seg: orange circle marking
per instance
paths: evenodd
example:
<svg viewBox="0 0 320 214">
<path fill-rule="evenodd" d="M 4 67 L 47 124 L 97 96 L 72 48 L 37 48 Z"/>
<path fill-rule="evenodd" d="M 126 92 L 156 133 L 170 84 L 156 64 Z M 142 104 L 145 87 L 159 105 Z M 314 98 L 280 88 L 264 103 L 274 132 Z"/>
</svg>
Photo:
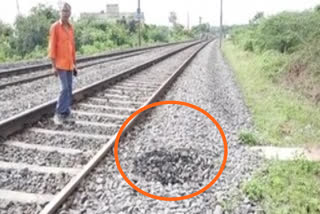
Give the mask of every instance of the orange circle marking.
<svg viewBox="0 0 320 214">
<path fill-rule="evenodd" d="M 217 121 L 207 112 L 199 107 L 186 102 L 176 101 L 160 101 L 162 102 L 153 103 L 141 108 L 131 115 L 124 123 L 121 127 L 118 133 L 115 141 L 114 150 L 114 154 L 117 167 L 121 175 L 128 184 L 134 189 L 140 193 L 146 196 L 157 200 L 168 201 L 177 201 L 189 199 L 193 197 L 197 196 L 201 194 L 207 190 L 218 180 L 222 173 L 225 167 L 227 161 L 228 149 L 227 141 L 224 133 L 221 127 Z M 144 111 L 154 107 L 163 105 L 167 105 L 172 104 L 186 106 L 194 109 L 200 112 L 205 115 L 215 124 L 219 131 L 221 135 L 224 145 L 224 154 L 223 161 L 219 170 L 217 174 L 211 182 L 207 185 L 198 191 L 191 194 L 179 197 L 163 197 L 151 194 L 142 190 L 130 181 L 123 171 L 120 164 L 118 154 L 118 146 L 121 135 L 124 129 L 130 121 L 134 118 L 139 114 Z"/>
</svg>

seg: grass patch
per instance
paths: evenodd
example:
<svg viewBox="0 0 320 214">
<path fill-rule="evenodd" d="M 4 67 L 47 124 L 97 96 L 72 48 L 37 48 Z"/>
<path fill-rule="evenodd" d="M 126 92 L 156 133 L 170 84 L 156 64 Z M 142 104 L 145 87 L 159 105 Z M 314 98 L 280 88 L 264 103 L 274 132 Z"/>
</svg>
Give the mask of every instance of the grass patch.
<svg viewBox="0 0 320 214">
<path fill-rule="evenodd" d="M 260 203 L 264 209 L 269 214 L 306 214 L 308 213 L 313 214 L 320 213 L 320 164 L 301 160 L 295 160 L 297 161 L 285 162 L 273 161 L 268 164 L 269 165 L 256 174 L 252 180 L 250 181 L 243 187 L 244 191 L 250 199 Z"/>
<path fill-rule="evenodd" d="M 224 54 L 230 62 L 235 71 L 237 79 L 241 86 L 246 99 L 246 102 L 252 113 L 255 124 L 260 137 L 264 140 L 274 145 L 287 145 L 291 146 L 309 144 L 320 144 L 320 109 L 314 104 L 309 101 L 299 93 L 282 88 L 273 78 L 283 71 L 282 69 L 287 61 L 288 55 L 282 54 L 276 54 L 270 51 L 260 55 L 251 52 L 247 52 L 227 41 L 223 47 Z"/>
<path fill-rule="evenodd" d="M 239 135 L 239 139 L 241 144 L 245 144 L 250 146 L 254 146 L 259 145 L 259 142 L 256 136 L 252 132 L 246 131 L 241 131 L 241 133 Z"/>
</svg>

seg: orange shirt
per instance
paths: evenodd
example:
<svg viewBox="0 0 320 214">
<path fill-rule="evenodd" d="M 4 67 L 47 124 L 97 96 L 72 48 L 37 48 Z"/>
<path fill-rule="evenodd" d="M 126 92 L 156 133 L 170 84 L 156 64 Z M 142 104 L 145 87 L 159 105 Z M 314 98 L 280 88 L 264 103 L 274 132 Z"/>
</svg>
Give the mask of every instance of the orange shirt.
<svg viewBox="0 0 320 214">
<path fill-rule="evenodd" d="M 49 49 L 49 57 L 53 59 L 55 59 L 57 69 L 68 70 L 73 70 L 76 60 L 75 53 L 74 30 L 72 25 L 70 23 L 68 27 L 64 26 L 63 26 L 61 19 L 52 25 L 50 30 Z"/>
</svg>

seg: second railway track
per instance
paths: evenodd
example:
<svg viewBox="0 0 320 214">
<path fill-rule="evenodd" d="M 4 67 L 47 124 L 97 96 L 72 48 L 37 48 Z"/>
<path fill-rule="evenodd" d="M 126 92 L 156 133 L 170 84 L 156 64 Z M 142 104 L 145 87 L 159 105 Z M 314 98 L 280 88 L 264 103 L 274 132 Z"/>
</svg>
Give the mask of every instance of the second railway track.
<svg viewBox="0 0 320 214">
<path fill-rule="evenodd" d="M 34 71 L 42 71 L 40 70 L 51 68 L 51 63 L 46 61 L 47 62 L 40 62 L 33 64 L 32 61 L 30 66 L 30 64 L 26 65 L 19 65 L 22 63 L 13 64 L 15 63 L 9 64 L 6 66 L 0 66 L 0 78 L 18 75 L 20 75 Z M 113 57 L 128 54 L 155 49 L 155 48 L 159 48 L 169 46 L 176 45 L 184 43 L 191 42 L 192 41 L 182 41 L 184 42 L 179 42 L 164 44 L 150 46 L 138 48 L 134 48 L 126 50 L 114 51 L 107 53 L 94 55 L 92 56 L 79 56 L 77 62 L 80 63 L 96 60 L 103 59 L 110 57 Z M 1 67 L 12 67 L 14 68 L 10 68 L 4 69 Z"/>
<path fill-rule="evenodd" d="M 51 71 L 43 71 L 35 72 L 35 75 L 44 75 L 48 77 L 35 80 L 31 82 L 26 82 L 23 84 L 14 85 L 1 89 L 0 104 L 0 121 L 12 117 L 12 116 L 51 100 L 56 97 L 60 89 L 57 79 L 51 75 Z M 107 59 L 102 59 L 97 61 L 84 63 L 86 64 L 82 66 L 90 65 L 90 66 L 83 69 L 79 72 L 79 76 L 75 79 L 77 80 L 74 89 L 79 89 L 87 86 L 93 83 L 120 73 L 125 69 L 129 69 L 137 64 L 144 62 L 174 50 L 191 45 L 193 43 L 185 43 L 163 48 L 157 48 L 150 52 L 142 53 L 138 55 L 129 57 L 121 56 L 114 57 Z M 123 58 L 125 59 L 113 60 L 112 59 L 125 57 Z M 24 74 L 23 76 L 28 79 L 29 75 Z M 96 65 L 91 65 L 90 64 L 100 63 Z M 1 84 L 3 79 L 0 80 Z M 102 62 L 107 61 L 109 62 Z"/>
<path fill-rule="evenodd" d="M 23 74 L 16 76 L 4 78 L 1 79 L 0 90 L 11 86 L 19 85 L 23 84 L 49 77 L 53 75 L 51 71 L 46 70 L 42 72 L 38 71 L 32 72 L 30 72 L 26 74 Z M 128 54 L 126 53 L 120 56 L 106 57 L 106 59 L 102 59 L 94 60 L 93 62 L 89 62 L 81 63 L 77 68 L 82 69 L 86 68 L 105 63 L 113 61 L 115 61 L 127 58 L 134 56 L 137 56 L 147 52 L 147 50 L 145 51 L 136 51 L 138 52 Z"/>
<path fill-rule="evenodd" d="M 0 79 L 1 81 L 0 86 L 0 90 L 8 87 L 26 83 L 53 76 L 53 75 L 49 69 L 51 67 L 49 63 L 42 64 L 22 67 L 17 68 L 9 69 L 5 71 L 0 71 Z M 95 56 L 84 57 L 80 57 L 77 61 L 78 61 L 78 68 L 81 69 L 91 67 L 96 65 L 128 58 L 130 57 L 137 56 L 155 49 L 159 48 L 163 48 L 178 45 L 182 43 L 169 43 L 171 44 L 158 45 L 147 47 L 126 50 L 124 51 L 113 52 L 108 54 L 102 54 Z"/>
<path fill-rule="evenodd" d="M 36 213 L 43 209 L 42 213 L 53 213 L 76 187 L 77 185 L 112 147 L 116 132 L 127 117 L 140 107 L 153 102 L 171 83 L 196 55 L 207 43 L 201 43 L 174 51 L 161 57 L 127 70 L 112 77 L 75 92 L 74 97 L 76 102 L 73 106 L 73 115 L 74 119 L 63 126 L 55 126 L 50 119 L 42 116 L 53 114 L 55 101 L 50 102 L 0 123 L 0 134 L 6 138 L 0 146 L 0 213 L 18 213 L 23 210 L 23 213 Z M 159 73 L 154 64 L 166 60 L 173 60 L 175 57 L 176 65 L 174 71 L 172 69 Z M 24 129 L 25 124 L 35 124 L 28 128 Z M 2 212 L 4 207 L 7 212 Z"/>
</svg>

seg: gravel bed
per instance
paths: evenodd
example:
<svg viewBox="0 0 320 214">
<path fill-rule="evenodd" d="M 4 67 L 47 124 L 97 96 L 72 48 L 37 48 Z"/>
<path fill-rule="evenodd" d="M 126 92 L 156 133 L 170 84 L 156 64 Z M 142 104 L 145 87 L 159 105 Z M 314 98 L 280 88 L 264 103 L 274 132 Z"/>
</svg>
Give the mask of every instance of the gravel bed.
<svg viewBox="0 0 320 214">
<path fill-rule="evenodd" d="M 106 144 L 106 140 L 90 139 L 85 138 L 81 137 L 71 136 L 63 136 L 58 134 L 56 135 L 48 135 L 41 133 L 29 132 L 25 131 L 25 132 L 15 135 L 9 138 L 8 140 L 14 141 L 25 142 L 23 143 L 37 144 L 47 146 L 54 146 L 62 148 L 79 149 L 84 152 L 89 151 L 95 151 L 101 148 L 101 147 L 105 142 Z"/>
<path fill-rule="evenodd" d="M 0 200 L 0 214 L 18 214 L 16 213 L 23 214 L 31 214 L 38 213 L 40 212 L 35 212 L 35 210 L 42 210 L 45 205 L 46 204 L 39 205 L 41 204 L 36 204 L 32 203 L 24 204 L 17 202 L 12 202 L 4 201 Z"/>
<path fill-rule="evenodd" d="M 5 107 L 0 109 L 0 120 L 6 119 L 16 114 L 46 102 L 57 98 L 60 90 L 59 80 L 54 77 L 49 77 L 37 81 L 7 88 L 1 90 L 0 105 Z M 152 50 L 150 53 L 137 56 L 114 62 L 106 63 L 82 69 L 87 72 L 82 72 L 77 79 L 74 88 L 79 89 L 102 79 L 109 77 L 133 66 L 144 62 L 158 56 L 187 45 L 185 44 L 172 47 L 170 47 Z"/>
<path fill-rule="evenodd" d="M 137 86 L 145 88 L 153 88 L 151 89 L 157 88 L 161 85 L 160 84 L 148 83 L 150 84 L 146 83 L 142 84 L 137 82 L 137 83 L 124 82 L 124 83 L 118 85 L 121 86 L 125 86 L 129 87 L 127 86 L 135 87 Z"/>
<path fill-rule="evenodd" d="M 176 197 L 186 195 L 195 192 L 203 187 L 211 181 L 217 173 L 222 162 L 223 152 L 223 144 L 218 132 L 210 120 L 196 111 L 186 107 L 174 106 L 162 106 L 153 110 L 140 121 L 138 126 L 133 131 L 134 135 L 132 137 L 130 134 L 120 142 L 119 151 L 120 162 L 126 164 L 124 171 L 131 178 L 137 179 L 138 186 L 152 194 L 169 197 Z M 152 188 L 154 184 L 159 182 L 168 188 Z M 129 153 L 135 150 L 135 156 Z M 143 137 L 140 137 L 141 133 Z"/>
<path fill-rule="evenodd" d="M 27 193 L 50 194 L 55 194 L 59 192 L 69 181 L 71 177 L 68 175 L 63 173 L 57 174 L 49 174 L 32 172 L 27 169 L 21 170 L 6 170 L 0 169 L 0 188 L 5 190 L 18 191 L 22 191 Z"/>
<path fill-rule="evenodd" d="M 28 60 L 16 62 L 8 63 L 0 63 L 0 71 L 6 70 L 9 69 L 18 68 L 23 67 L 29 65 L 29 66 L 33 65 L 44 64 L 42 63 L 47 63 L 50 61 L 46 58 L 42 58 L 44 59 L 30 60 Z"/>
<path fill-rule="evenodd" d="M 197 105 L 211 114 L 219 123 L 225 132 L 228 143 L 228 159 L 226 167 L 221 177 L 210 189 L 198 196 L 187 200 L 174 202 L 159 201 L 144 196 L 132 189 L 122 178 L 116 167 L 112 153 L 83 181 L 78 191 L 73 194 L 63 206 L 58 213 L 165 213 L 207 213 L 222 214 L 226 203 L 230 200 L 233 192 L 238 190 L 240 184 L 251 176 L 252 171 L 260 166 L 261 158 L 239 143 L 237 133 L 244 128 L 248 129 L 252 127 L 250 115 L 234 80 L 232 71 L 224 61 L 216 43 L 210 43 L 196 58 L 161 100 L 176 100 L 188 102 Z M 156 195 L 170 197 L 186 195 L 196 191 L 211 181 L 219 169 L 222 161 L 223 149 L 218 130 L 210 120 L 200 113 L 192 109 L 173 105 L 168 105 L 155 108 L 146 113 L 139 123 L 121 139 L 119 147 L 119 155 L 122 168 L 130 179 L 140 188 Z M 245 205 L 240 205 L 230 213 L 254 213 L 254 204 L 246 199 Z M 167 63 L 162 69 L 170 70 L 171 64 Z"/>
<path fill-rule="evenodd" d="M 110 88 L 110 89 L 105 90 L 106 93 L 115 95 L 120 96 L 128 96 L 133 97 L 137 96 L 142 97 L 150 97 L 153 93 L 154 91 L 135 90 L 134 91 L 132 90 L 124 90 L 114 89 Z"/>
<path fill-rule="evenodd" d="M 35 77 L 39 77 L 43 75 L 52 74 L 51 69 L 43 69 L 45 70 L 31 71 L 25 74 L 16 75 L 3 78 L 1 78 L 1 82 L 2 84 L 9 83 L 16 81 L 27 79 Z M 113 61 L 122 60 L 118 58 L 121 56 L 115 56 L 116 57 L 112 57 L 103 59 L 94 60 L 80 63 L 77 65 L 79 68 L 83 66 L 94 66 L 97 64 L 103 64 L 108 63 Z M 135 54 L 127 54 L 120 57 L 133 57 L 134 55 Z M 143 52 L 136 52 L 135 55 L 141 55 L 142 54 L 147 52 L 149 51 L 145 51 Z M 78 76 L 83 75 L 83 73 L 82 71 L 80 75 Z M 85 72 L 89 70 L 83 70 Z"/>
<path fill-rule="evenodd" d="M 81 134 L 101 135 L 102 135 L 110 136 L 114 134 L 119 130 L 116 128 L 109 128 L 86 125 L 78 124 L 70 122 L 71 123 L 67 123 L 62 126 L 58 126 L 54 124 L 52 120 L 43 120 L 34 127 L 37 128 L 43 128 L 47 130 L 70 132 L 75 132 Z"/>
<path fill-rule="evenodd" d="M 195 47 L 191 49 L 179 54 L 173 59 L 169 59 L 150 69 L 149 69 L 142 74 L 138 74 L 143 78 L 147 72 L 149 74 L 146 76 L 151 76 L 151 70 L 153 73 L 153 75 L 159 72 L 162 72 L 162 75 L 157 75 L 159 82 L 167 78 L 169 74 L 169 71 L 176 69 L 179 65 L 186 57 L 190 55 L 191 51 L 194 51 Z M 63 128 L 53 125 L 51 121 L 45 119 L 39 122 L 35 127 L 44 127 L 47 129 L 55 130 L 72 131 L 78 131 L 81 133 L 85 133 L 86 130 L 82 127 L 74 123 L 72 126 L 63 126 Z M 43 141 L 43 139 L 37 134 L 26 132 L 25 135 L 21 134 L 18 136 L 29 140 L 30 140 L 30 134 L 32 135 L 31 140 L 35 140 L 35 136 L 39 142 L 39 140 Z M 92 135 L 93 131 L 96 133 L 108 135 L 108 129 L 105 129 L 102 133 L 102 130 L 97 130 L 90 127 L 86 127 L 87 131 L 89 131 Z M 25 187 L 26 183 L 22 183 L 19 187 L 26 191 L 35 191 L 35 188 L 32 182 L 31 187 Z M 13 185 L 19 183 L 18 181 L 13 183 L 7 184 L 4 188 L 8 188 L 6 186 L 9 186 L 9 188 L 17 188 Z M 50 182 L 48 189 L 52 185 L 56 185 L 59 187 L 56 182 L 60 182 L 55 180 Z M 145 96 L 141 91 L 137 91 L 133 94 L 140 96 Z M 60 136 L 55 135 L 51 137 L 57 140 Z M 65 144 L 68 139 L 64 137 L 63 140 Z M 35 175 L 34 179 L 39 179 L 40 176 Z M 167 64 L 173 65 L 168 69 Z M 50 143 L 55 142 L 51 138 Z M 83 140 L 81 143 L 82 144 L 86 143 Z M 14 179 L 10 179 L 10 181 L 14 181 Z M 40 210 L 35 210 L 36 213 Z M 26 141 L 23 138 L 22 141 Z M 4 173 L 0 173 L 1 176 Z M 39 180 L 38 183 L 42 183 Z M 113 135 L 116 131 L 115 129 Z"/>
<path fill-rule="evenodd" d="M 23 163 L 33 165 L 35 164 L 41 166 L 46 166 L 59 167 L 70 168 L 74 167 L 79 168 L 87 163 L 90 159 L 92 155 L 86 154 L 78 154 L 74 155 L 66 154 L 62 154 L 58 152 L 47 152 L 39 151 L 35 149 L 22 149 L 17 147 L 6 145 L 0 145 L 0 161 L 9 162 L 19 163 Z"/>
<path fill-rule="evenodd" d="M 42 64 L 50 62 L 47 57 L 42 59 L 29 60 L 25 60 L 17 62 L 1 63 L 0 64 L 0 71 L 7 70 L 5 69 L 10 69 L 22 67 L 29 65 L 29 66 L 34 65 Z M 98 53 L 99 55 L 104 54 L 108 54 L 112 51 L 116 51 L 115 50 L 111 50 L 103 53 Z M 170 47 L 174 47 L 180 45 L 178 44 L 177 45 L 173 45 Z M 119 51 L 123 50 L 127 50 L 125 49 L 120 48 Z M 154 45 L 158 45 L 156 44 L 152 44 L 152 46 Z M 155 49 L 151 49 L 152 52 Z M 161 48 L 165 48 L 167 47 L 163 47 Z M 90 55 L 93 56 L 95 55 Z M 78 58 L 80 57 L 79 55 Z M 157 49 L 159 49 L 158 47 Z"/>
<path fill-rule="evenodd" d="M 131 110 L 113 109 L 99 108 L 95 107 L 81 106 L 77 106 L 72 108 L 76 111 L 83 111 L 93 113 L 111 114 L 113 114 L 121 116 L 128 116 L 135 112 Z"/>
<path fill-rule="evenodd" d="M 150 97 L 146 95 L 142 96 L 141 96 L 134 94 L 129 95 L 125 94 L 121 95 L 117 95 L 115 96 L 121 97 L 119 96 L 124 97 L 119 99 L 120 98 L 112 99 L 113 98 L 109 95 L 115 95 L 115 94 L 109 92 L 107 93 L 100 93 L 96 95 L 95 94 L 95 98 L 102 99 L 104 100 L 89 100 L 89 103 L 99 105 L 105 105 L 109 107 L 113 107 L 132 108 L 137 108 L 141 106 L 136 103 L 143 103 Z M 121 101 L 130 101 L 134 103 L 125 104 L 127 103 L 121 103 Z"/>
<path fill-rule="evenodd" d="M 1 78 L 1 84 L 4 84 L 13 82 L 22 80 L 27 79 L 34 77 L 38 77 L 46 74 L 50 74 L 51 73 L 51 69 L 47 69 L 43 71 L 28 72 L 30 73 L 18 75 L 14 76 Z"/>
<path fill-rule="evenodd" d="M 108 124 L 113 123 L 111 124 L 119 125 L 119 128 L 123 123 L 124 121 L 118 118 L 114 118 L 101 116 L 97 115 L 74 115 L 75 120 L 91 122 L 98 123 L 104 123 Z"/>
<path fill-rule="evenodd" d="M 97 98 L 101 98 L 110 100 L 119 101 L 125 101 L 140 102 L 144 102 L 146 101 L 148 97 L 132 96 L 118 96 L 114 97 L 114 95 L 110 93 L 100 93 L 94 96 Z"/>
</svg>

